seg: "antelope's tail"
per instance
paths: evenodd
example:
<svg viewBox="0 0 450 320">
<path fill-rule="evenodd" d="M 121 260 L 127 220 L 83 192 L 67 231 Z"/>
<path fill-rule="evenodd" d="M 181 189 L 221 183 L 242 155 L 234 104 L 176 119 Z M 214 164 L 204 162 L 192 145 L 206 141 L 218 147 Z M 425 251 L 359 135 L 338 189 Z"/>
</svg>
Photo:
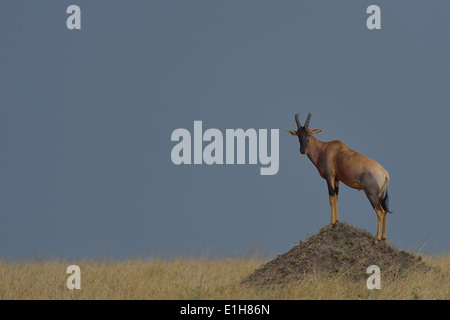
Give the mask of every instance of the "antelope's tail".
<svg viewBox="0 0 450 320">
<path fill-rule="evenodd" d="M 394 212 L 389 209 L 389 200 L 388 189 L 389 181 L 387 177 L 386 179 L 386 183 L 387 183 L 384 197 L 381 201 L 381 205 L 383 209 L 387 212 L 391 213 L 392 214 Z"/>
</svg>

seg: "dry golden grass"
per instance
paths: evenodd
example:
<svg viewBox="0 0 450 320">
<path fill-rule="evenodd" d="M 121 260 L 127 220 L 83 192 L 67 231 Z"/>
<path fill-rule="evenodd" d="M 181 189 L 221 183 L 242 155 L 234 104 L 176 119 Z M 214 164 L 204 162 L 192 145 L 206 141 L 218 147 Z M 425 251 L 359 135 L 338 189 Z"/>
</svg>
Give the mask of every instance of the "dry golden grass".
<svg viewBox="0 0 450 320">
<path fill-rule="evenodd" d="M 394 280 L 381 277 L 381 290 L 367 290 L 365 278 L 360 282 L 348 282 L 338 275 L 330 278 L 322 274 L 312 274 L 302 280 L 281 286 L 245 286 L 240 283 L 267 260 L 256 257 L 209 259 L 205 258 L 185 258 L 167 259 L 157 258 L 110 262 L 80 261 L 65 262 L 47 261 L 0 262 L 0 299 L 218 299 L 392 299 L 450 299 L 450 254 L 434 257 L 423 257 L 428 264 L 435 267 L 438 271 L 417 270 L 403 278 Z M 69 264 L 77 264 L 81 269 L 81 290 L 69 290 L 66 286 L 67 279 L 70 275 L 65 273 Z"/>
</svg>

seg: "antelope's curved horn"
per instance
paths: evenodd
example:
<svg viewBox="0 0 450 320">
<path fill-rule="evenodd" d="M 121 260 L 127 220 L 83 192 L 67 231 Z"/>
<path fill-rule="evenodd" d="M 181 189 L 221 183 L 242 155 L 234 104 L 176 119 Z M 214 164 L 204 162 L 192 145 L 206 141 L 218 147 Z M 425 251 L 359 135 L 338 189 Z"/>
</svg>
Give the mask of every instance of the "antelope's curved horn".
<svg viewBox="0 0 450 320">
<path fill-rule="evenodd" d="M 297 125 L 298 131 L 301 127 L 301 124 L 299 120 L 299 114 L 295 114 L 295 120 Z"/>
<path fill-rule="evenodd" d="M 309 123 L 312 116 L 311 113 L 308 113 L 308 116 L 305 122 L 305 127 L 309 127 Z"/>
</svg>

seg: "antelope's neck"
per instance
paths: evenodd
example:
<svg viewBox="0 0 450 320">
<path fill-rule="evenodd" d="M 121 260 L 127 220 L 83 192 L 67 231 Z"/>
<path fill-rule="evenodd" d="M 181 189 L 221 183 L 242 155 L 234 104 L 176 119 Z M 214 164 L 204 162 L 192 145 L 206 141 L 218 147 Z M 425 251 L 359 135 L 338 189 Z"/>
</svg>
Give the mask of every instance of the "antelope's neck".
<svg viewBox="0 0 450 320">
<path fill-rule="evenodd" d="M 308 157 L 314 165 L 318 168 L 318 162 L 322 155 L 325 150 L 326 144 L 326 142 L 321 141 L 310 135 L 309 139 L 307 151 L 307 155 Z"/>
</svg>

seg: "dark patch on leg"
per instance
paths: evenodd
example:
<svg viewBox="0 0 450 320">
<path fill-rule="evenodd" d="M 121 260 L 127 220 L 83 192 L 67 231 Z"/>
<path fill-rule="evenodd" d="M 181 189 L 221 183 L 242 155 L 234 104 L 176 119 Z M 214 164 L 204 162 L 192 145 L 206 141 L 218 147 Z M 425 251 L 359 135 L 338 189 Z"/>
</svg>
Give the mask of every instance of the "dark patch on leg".
<svg viewBox="0 0 450 320">
<path fill-rule="evenodd" d="M 336 194 L 335 189 L 331 184 L 331 183 L 327 178 L 326 182 L 327 181 L 328 190 L 329 196 L 334 196 Z"/>
<path fill-rule="evenodd" d="M 365 189 L 364 190 L 365 192 L 367 197 L 369 200 L 372 206 L 375 210 L 382 210 L 382 208 L 379 200 L 377 196 L 377 193 L 373 193 Z"/>
<path fill-rule="evenodd" d="M 369 172 L 359 174 L 358 178 L 362 186 L 364 191 L 372 206 L 375 210 L 381 210 L 381 206 L 380 202 L 378 198 L 378 186 L 377 182 Z"/>
<path fill-rule="evenodd" d="M 361 173 L 357 178 L 363 186 L 369 187 L 370 186 L 376 186 L 378 189 L 378 185 L 376 180 L 372 175 L 370 172 L 363 172 L 365 173 Z"/>
</svg>

